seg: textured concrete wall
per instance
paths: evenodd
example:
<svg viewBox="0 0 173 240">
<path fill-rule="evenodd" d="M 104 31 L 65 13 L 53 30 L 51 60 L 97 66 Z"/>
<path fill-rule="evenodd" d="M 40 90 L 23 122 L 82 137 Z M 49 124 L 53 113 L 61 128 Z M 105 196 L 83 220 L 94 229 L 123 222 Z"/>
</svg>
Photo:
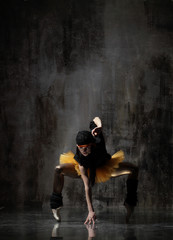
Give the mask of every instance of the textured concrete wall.
<svg viewBox="0 0 173 240">
<path fill-rule="evenodd" d="M 0 90 L 1 108 L 0 128 L 1 132 L 0 155 L 0 184 L 1 190 L 0 201 L 1 205 L 41 205 L 48 202 L 49 196 L 52 191 L 53 172 L 60 153 L 70 150 L 75 151 L 75 136 L 78 130 L 87 129 L 89 121 L 96 115 L 102 117 L 107 148 L 110 154 L 120 149 L 125 150 L 126 160 L 136 164 L 140 167 L 139 186 L 139 206 L 172 206 L 173 191 L 172 182 L 173 169 L 172 164 L 172 108 L 173 54 L 173 2 L 169 0 L 135 0 L 131 1 L 123 0 L 90 0 L 86 1 L 74 0 L 44 0 L 40 1 L 28 0 L 8 1 L 1 2 L 0 41 L 0 52 L 1 86 Z M 121 177 L 95 187 L 94 200 L 96 205 L 119 205 L 123 203 L 126 177 Z M 80 180 L 72 180 L 67 178 L 65 182 L 64 199 L 65 204 L 85 204 L 83 185 Z"/>
</svg>

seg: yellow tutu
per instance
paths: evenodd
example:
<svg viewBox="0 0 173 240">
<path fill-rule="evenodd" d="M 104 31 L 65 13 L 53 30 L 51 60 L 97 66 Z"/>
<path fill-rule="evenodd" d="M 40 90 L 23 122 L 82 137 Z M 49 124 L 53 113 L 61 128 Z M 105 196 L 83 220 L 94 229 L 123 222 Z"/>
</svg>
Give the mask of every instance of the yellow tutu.
<svg viewBox="0 0 173 240">
<path fill-rule="evenodd" d="M 124 159 L 124 152 L 121 150 L 112 155 L 111 159 L 107 160 L 106 163 L 102 166 L 96 169 L 96 176 L 95 181 L 96 183 L 105 182 L 109 180 L 112 176 L 116 176 L 116 171 L 117 171 L 119 167 L 119 163 L 121 163 Z M 74 167 L 76 171 L 79 176 L 81 175 L 79 168 L 79 164 L 74 158 L 73 159 L 74 155 L 71 151 L 60 155 L 60 164 L 70 163 L 74 164 Z M 88 170 L 88 176 L 89 174 L 89 168 Z M 117 175 L 118 177 L 118 174 Z"/>
</svg>

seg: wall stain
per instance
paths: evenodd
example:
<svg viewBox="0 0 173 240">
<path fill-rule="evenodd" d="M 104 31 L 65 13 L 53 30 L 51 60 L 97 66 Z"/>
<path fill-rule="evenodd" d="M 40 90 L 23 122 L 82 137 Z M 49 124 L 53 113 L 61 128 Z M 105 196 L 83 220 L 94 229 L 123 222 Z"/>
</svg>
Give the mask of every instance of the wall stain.
<svg viewBox="0 0 173 240">
<path fill-rule="evenodd" d="M 150 69 L 159 71 L 170 74 L 172 73 L 172 65 L 171 67 L 172 61 L 170 55 L 164 54 L 164 53 L 157 56 L 156 55 L 152 56 L 150 62 L 148 62 L 148 65 Z"/>
<path fill-rule="evenodd" d="M 145 205 L 145 201 L 151 201 L 152 204 L 157 206 L 171 206 L 171 200 L 168 196 L 172 196 L 172 166 L 172 150 L 171 146 L 172 130 L 172 102 L 172 96 L 170 92 L 172 77 L 172 64 L 169 57 L 162 56 L 156 57 L 158 56 L 152 57 L 149 67 L 153 69 L 158 71 L 160 77 L 158 77 L 160 89 L 160 94 L 158 99 L 155 99 L 155 103 L 151 111 L 146 112 L 144 108 L 145 94 L 147 90 L 143 92 L 139 91 L 138 96 L 138 105 L 136 106 L 135 121 L 136 130 L 133 135 L 134 146 L 136 146 L 141 157 L 140 164 L 141 172 L 141 179 L 145 174 L 145 186 L 141 186 L 140 190 L 141 196 L 144 191 L 146 196 L 141 198 L 144 205 Z M 154 192 L 157 192 L 157 202 L 155 198 Z M 149 193 L 145 193 L 146 189 L 144 188 L 148 188 L 148 192 Z M 163 91 L 163 89 L 168 89 L 167 91 Z M 135 114 L 132 112 L 132 116 Z M 130 119 L 134 118 L 134 117 L 130 117 Z M 166 75 L 164 74 L 166 71 Z"/>
<path fill-rule="evenodd" d="M 149 27 L 151 28 L 155 28 L 158 30 L 163 31 L 172 31 L 173 29 L 173 18 L 172 14 L 173 10 L 173 2 L 170 0 L 164 0 L 166 1 L 159 0 L 155 1 L 151 0 L 145 0 L 144 3 L 144 7 L 145 13 L 147 17 L 147 22 Z"/>
</svg>

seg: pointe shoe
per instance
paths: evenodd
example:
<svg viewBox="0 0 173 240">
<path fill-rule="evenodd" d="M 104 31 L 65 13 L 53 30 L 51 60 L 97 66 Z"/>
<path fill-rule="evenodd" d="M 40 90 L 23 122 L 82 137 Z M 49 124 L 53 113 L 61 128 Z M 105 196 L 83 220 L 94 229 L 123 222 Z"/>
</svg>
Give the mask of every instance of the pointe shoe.
<svg viewBox="0 0 173 240">
<path fill-rule="evenodd" d="M 128 224 L 130 219 L 130 218 L 134 211 L 134 206 L 131 206 L 125 202 L 124 205 L 127 211 L 126 220 L 127 225 Z"/>
<path fill-rule="evenodd" d="M 52 212 L 55 219 L 59 222 L 61 222 L 60 209 L 62 207 L 58 207 L 60 208 L 52 209 Z"/>
</svg>

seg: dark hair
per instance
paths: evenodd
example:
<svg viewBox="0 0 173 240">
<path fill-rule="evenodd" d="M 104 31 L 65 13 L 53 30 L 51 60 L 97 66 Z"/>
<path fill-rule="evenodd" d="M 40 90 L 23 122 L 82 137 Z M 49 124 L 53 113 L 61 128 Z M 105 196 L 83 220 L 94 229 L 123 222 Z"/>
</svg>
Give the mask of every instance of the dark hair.
<svg viewBox="0 0 173 240">
<path fill-rule="evenodd" d="M 76 137 L 76 144 L 78 145 L 82 145 L 92 143 L 96 142 L 95 141 L 95 140 L 91 133 L 92 132 L 86 131 L 79 131 Z"/>
</svg>

